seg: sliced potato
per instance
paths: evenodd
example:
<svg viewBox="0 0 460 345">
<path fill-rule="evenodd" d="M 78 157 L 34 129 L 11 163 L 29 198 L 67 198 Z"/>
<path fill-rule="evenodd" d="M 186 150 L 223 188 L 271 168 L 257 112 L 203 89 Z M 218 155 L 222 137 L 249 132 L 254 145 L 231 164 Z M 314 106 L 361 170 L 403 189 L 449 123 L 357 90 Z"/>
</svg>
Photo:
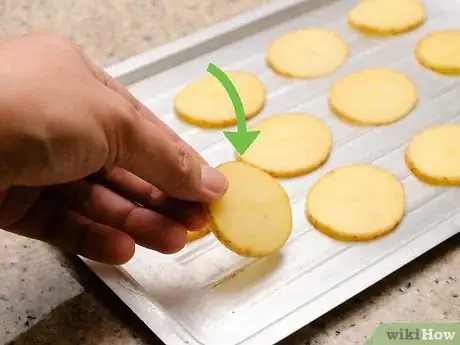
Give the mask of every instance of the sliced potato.
<svg viewBox="0 0 460 345">
<path fill-rule="evenodd" d="M 288 196 L 282 186 L 269 174 L 257 168 L 241 162 L 228 162 L 217 167 L 226 177 L 228 181 L 228 190 L 222 198 L 210 204 L 209 208 L 210 222 L 216 238 L 229 249 L 239 255 L 247 257 L 261 257 L 269 255 L 279 250 L 285 243 L 291 234 L 292 224 L 292 212 Z"/>
<path fill-rule="evenodd" d="M 266 60 L 268 64 L 276 73 L 286 77 L 304 79 L 312 79 L 326 76 L 334 72 L 341 67 L 348 57 L 348 46 L 344 40 L 336 33 L 327 29 L 314 27 L 316 28 L 305 28 L 287 33 L 273 41 L 269 47 Z"/>
<path fill-rule="evenodd" d="M 427 183 L 437 185 L 460 185 L 460 125 L 446 124 L 448 125 L 440 125 L 429 128 L 416 135 L 411 141 L 407 147 L 405 154 L 405 159 L 409 168 L 416 177 Z"/>
<path fill-rule="evenodd" d="M 176 97 L 174 101 L 174 105 L 177 116 L 183 120 L 194 125 L 206 128 L 216 128 L 227 127 L 236 124 L 235 110 L 228 94 L 224 86 L 213 76 L 206 76 L 195 81 L 186 86 Z M 225 73 L 235 86 L 243 104 L 247 119 L 254 117 L 263 109 L 265 101 L 265 89 L 258 77 L 248 72 L 236 71 L 230 71 Z"/>
<path fill-rule="evenodd" d="M 308 195 L 306 208 L 307 218 L 317 230 L 335 239 L 345 241 L 366 241 L 378 238 L 393 231 L 401 221 L 405 213 L 405 192 L 402 184 L 394 175 L 382 169 L 369 165 L 350 165 L 333 170 L 325 175 L 313 186 Z"/>
<path fill-rule="evenodd" d="M 329 94 L 329 105 L 332 112 L 339 118 L 346 122 L 359 126 L 371 126 L 388 125 L 396 122 L 407 116 L 415 107 L 418 102 L 418 90 L 414 82 L 401 72 L 386 68 L 372 68 L 357 71 L 340 78 L 332 84 Z"/>
<path fill-rule="evenodd" d="M 241 161 L 259 168 L 269 173 L 273 176 L 287 178 L 294 177 L 309 173 L 323 165 L 328 158 L 332 149 L 333 140 L 331 129 L 321 120 L 309 114 L 303 113 L 285 113 L 271 116 L 263 120 L 251 129 L 260 130 L 260 135 L 243 155 L 236 157 Z"/>
<path fill-rule="evenodd" d="M 421 1 L 417 0 L 363 0 L 356 5 L 348 14 L 348 20 L 351 27 L 365 34 L 374 35 L 395 35 L 411 31 L 422 25 L 426 18 L 426 10 Z"/>
<path fill-rule="evenodd" d="M 420 40 L 415 51 L 415 56 L 418 62 L 423 66 L 437 73 L 445 75 L 460 75 L 460 30 L 442 30 L 440 31 L 432 32 Z"/>
</svg>

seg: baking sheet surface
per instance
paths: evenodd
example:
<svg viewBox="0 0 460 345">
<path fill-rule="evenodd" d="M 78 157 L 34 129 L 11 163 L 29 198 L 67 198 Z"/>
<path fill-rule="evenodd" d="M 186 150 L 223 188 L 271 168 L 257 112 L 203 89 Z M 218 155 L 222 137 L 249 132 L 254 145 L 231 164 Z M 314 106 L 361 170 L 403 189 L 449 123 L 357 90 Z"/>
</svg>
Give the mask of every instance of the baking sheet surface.
<svg viewBox="0 0 460 345">
<path fill-rule="evenodd" d="M 273 114 L 295 111 L 310 113 L 324 120 L 334 132 L 334 147 L 330 159 L 323 168 L 307 176 L 281 181 L 291 200 L 294 222 L 292 237 L 278 255 L 258 260 L 245 259 L 230 252 L 210 235 L 191 244 L 178 254 L 165 256 L 138 247 L 135 257 L 118 272 L 88 263 L 119 295 L 168 345 L 187 344 L 223 345 L 248 344 L 273 344 L 459 231 L 458 213 L 460 206 L 460 192 L 456 189 L 433 188 L 421 183 L 411 175 L 404 162 L 403 156 L 405 144 L 419 131 L 432 125 L 449 122 L 460 123 L 460 83 L 458 78 L 439 76 L 422 68 L 412 57 L 417 41 L 431 31 L 446 28 L 459 28 L 460 3 L 454 0 L 424 1 L 428 11 L 428 21 L 415 32 L 389 39 L 367 38 L 349 28 L 346 21 L 346 13 L 357 1 L 307 1 L 297 1 L 290 14 L 285 8 L 283 14 L 286 19 L 267 29 L 267 21 L 248 25 L 244 30 L 245 37 L 223 47 L 210 51 L 203 46 L 199 56 L 154 75 L 147 75 L 129 86 L 130 90 L 199 152 L 212 166 L 234 159 L 232 148 L 223 135 L 222 130 L 206 130 L 186 125 L 177 119 L 173 111 L 173 99 L 181 88 L 198 77 L 204 76 L 209 62 L 225 70 L 238 69 L 258 74 L 267 89 L 267 100 L 265 110 L 248 123 L 253 123 Z M 305 219 L 304 210 L 307 191 L 325 173 L 339 166 L 354 163 L 370 163 L 389 170 L 403 182 L 407 195 L 407 215 L 397 230 L 389 236 L 373 242 L 351 244 L 337 242 L 315 231 Z M 420 102 L 410 116 L 389 127 L 359 128 L 343 124 L 331 114 L 327 105 L 327 92 L 332 82 L 341 76 L 365 67 L 390 67 L 405 73 L 418 85 Z M 350 57 L 343 67 L 330 77 L 307 81 L 287 80 L 275 75 L 264 63 L 267 45 L 279 35 L 297 28 L 318 25 L 334 30 L 349 43 Z M 276 14 L 269 19 L 276 21 Z"/>
</svg>

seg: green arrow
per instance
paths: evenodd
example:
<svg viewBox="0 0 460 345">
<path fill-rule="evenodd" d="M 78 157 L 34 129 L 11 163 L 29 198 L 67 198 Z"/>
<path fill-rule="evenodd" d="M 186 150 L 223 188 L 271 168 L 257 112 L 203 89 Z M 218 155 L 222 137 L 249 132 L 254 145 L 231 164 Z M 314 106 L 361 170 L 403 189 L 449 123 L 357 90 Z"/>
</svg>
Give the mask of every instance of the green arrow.
<svg viewBox="0 0 460 345">
<path fill-rule="evenodd" d="M 236 150 L 240 155 L 244 154 L 261 132 L 259 131 L 248 131 L 247 127 L 246 118 L 244 107 L 240 97 L 235 87 L 227 75 L 214 64 L 209 64 L 207 71 L 217 78 L 226 90 L 230 98 L 235 111 L 237 123 L 237 132 L 232 132 L 224 131 L 224 134 Z"/>
</svg>

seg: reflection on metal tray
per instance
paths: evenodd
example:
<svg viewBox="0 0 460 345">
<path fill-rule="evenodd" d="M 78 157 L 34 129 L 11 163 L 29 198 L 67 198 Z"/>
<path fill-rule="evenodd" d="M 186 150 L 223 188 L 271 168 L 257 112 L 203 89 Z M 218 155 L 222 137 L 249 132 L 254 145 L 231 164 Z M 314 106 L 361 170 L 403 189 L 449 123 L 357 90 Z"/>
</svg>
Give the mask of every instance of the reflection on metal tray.
<svg viewBox="0 0 460 345">
<path fill-rule="evenodd" d="M 428 21 L 416 31 L 389 39 L 367 38 L 349 28 L 346 19 L 346 12 L 357 2 L 345 0 L 282 0 L 276 3 L 238 17 L 113 66 L 107 71 L 117 77 L 141 100 L 204 156 L 211 165 L 234 159 L 232 148 L 219 130 L 199 129 L 180 122 L 173 113 L 173 99 L 179 90 L 193 80 L 206 74 L 207 65 L 212 62 L 224 70 L 238 69 L 256 73 L 264 83 L 268 92 L 265 110 L 249 123 L 279 112 L 296 111 L 308 112 L 324 120 L 334 132 L 334 147 L 329 162 L 319 170 L 307 176 L 281 181 L 290 197 L 293 209 L 294 227 L 290 240 L 278 255 L 258 260 L 241 258 L 230 252 L 210 235 L 189 245 L 179 254 L 164 256 L 139 247 L 133 260 L 121 268 L 112 268 L 85 261 L 167 345 L 194 344 L 217 345 L 257 345 L 274 344 L 458 232 L 459 224 L 460 190 L 430 187 L 421 183 L 410 174 L 403 160 L 404 146 L 416 132 L 431 125 L 449 122 L 460 123 L 460 83 L 458 79 L 439 76 L 420 67 L 413 57 L 414 48 L 421 37 L 435 29 L 459 27 L 460 3 L 454 0 L 424 1 L 428 11 Z M 367 243 L 339 243 L 313 230 L 303 215 L 306 192 L 318 178 L 335 167 L 353 163 L 371 163 L 389 170 L 403 181 L 407 194 L 407 215 L 397 231 L 382 239 Z M 412 115 L 391 126 L 372 128 L 359 128 L 345 125 L 330 114 L 327 104 L 327 92 L 332 82 L 340 76 L 364 67 L 390 67 L 405 73 L 418 85 L 421 100 Z M 350 46 L 350 59 L 331 77 L 307 81 L 287 80 L 275 75 L 265 64 L 265 55 L 268 44 L 279 35 L 296 28 L 319 25 L 339 32 Z"/>
</svg>

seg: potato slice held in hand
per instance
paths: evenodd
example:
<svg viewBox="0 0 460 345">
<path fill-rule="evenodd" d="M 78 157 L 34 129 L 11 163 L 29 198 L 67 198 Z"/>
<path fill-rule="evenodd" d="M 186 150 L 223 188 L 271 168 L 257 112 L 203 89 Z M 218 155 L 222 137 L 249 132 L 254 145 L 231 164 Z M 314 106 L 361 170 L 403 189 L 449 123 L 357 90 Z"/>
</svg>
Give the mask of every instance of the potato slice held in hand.
<svg viewBox="0 0 460 345">
<path fill-rule="evenodd" d="M 209 209 L 210 220 L 214 234 L 219 241 L 230 250 L 241 256 L 250 257 L 262 257 L 272 254 L 280 249 L 285 244 L 291 233 L 292 227 L 292 213 L 289 198 L 282 186 L 269 174 L 259 169 L 240 162 L 231 162 L 220 165 L 217 169 L 225 175 L 228 181 L 228 190 L 222 198 L 210 204 Z"/>
</svg>

